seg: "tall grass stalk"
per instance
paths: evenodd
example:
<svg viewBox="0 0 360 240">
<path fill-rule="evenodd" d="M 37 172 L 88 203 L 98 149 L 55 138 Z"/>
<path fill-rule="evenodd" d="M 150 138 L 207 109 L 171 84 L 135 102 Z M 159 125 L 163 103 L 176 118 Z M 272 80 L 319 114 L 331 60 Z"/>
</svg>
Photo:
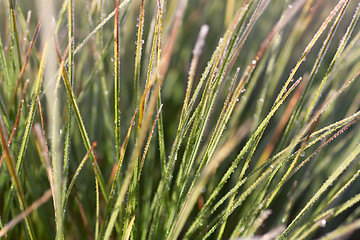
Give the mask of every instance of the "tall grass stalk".
<svg viewBox="0 0 360 240">
<path fill-rule="evenodd" d="M 0 238 L 9 239 L 112 239 L 317 239 L 356 238 L 360 231 L 360 189 L 356 183 L 359 178 L 360 134 L 359 128 L 360 112 L 359 76 L 360 6 L 359 1 L 343 0 L 244 0 L 170 1 L 164 0 L 82 1 L 78 0 L 25 2 L 5 0 L 0 4 L 0 33 L 0 126 L 1 148 L 0 173 Z"/>
</svg>

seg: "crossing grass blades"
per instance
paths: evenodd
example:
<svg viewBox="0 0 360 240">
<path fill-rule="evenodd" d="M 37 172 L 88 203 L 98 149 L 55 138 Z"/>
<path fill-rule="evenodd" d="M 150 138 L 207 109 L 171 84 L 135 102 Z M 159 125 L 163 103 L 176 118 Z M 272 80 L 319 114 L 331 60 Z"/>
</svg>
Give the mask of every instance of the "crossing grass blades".
<svg viewBox="0 0 360 240">
<path fill-rule="evenodd" d="M 98 0 L 28 1 L 0 0 L 0 126 L 1 148 L 0 173 L 0 239 L 257 239 L 352 239 L 359 235 L 360 221 L 360 188 L 358 183 L 360 171 L 360 81 L 360 28 L 359 24 L 360 2 L 353 0 L 225 0 L 177 1 L 155 0 Z"/>
</svg>

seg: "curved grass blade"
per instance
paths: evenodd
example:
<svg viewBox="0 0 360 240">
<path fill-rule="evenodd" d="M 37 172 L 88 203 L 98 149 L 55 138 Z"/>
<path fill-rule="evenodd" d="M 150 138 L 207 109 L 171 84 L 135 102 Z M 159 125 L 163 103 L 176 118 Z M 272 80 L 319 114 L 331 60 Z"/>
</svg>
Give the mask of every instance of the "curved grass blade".
<svg viewBox="0 0 360 240">
<path fill-rule="evenodd" d="M 103 219 L 99 234 L 97 239 L 100 239 L 102 235 L 103 236 L 105 229 L 106 225 L 106 221 L 108 218 L 110 213 L 113 209 L 115 197 L 116 189 L 116 187 L 119 182 L 120 177 L 124 159 L 125 153 L 130 136 L 133 125 L 134 126 L 135 122 L 135 118 L 137 111 L 135 111 L 135 112 L 130 123 L 127 133 L 120 150 L 120 157 L 117 163 L 114 165 L 112 173 L 108 183 L 109 185 L 112 181 L 109 197 L 109 201 L 106 208 L 105 214 L 103 215 Z"/>
<path fill-rule="evenodd" d="M 94 30 L 76 47 L 74 51 L 74 55 L 76 55 L 89 40 L 92 36 L 100 30 L 101 30 L 104 25 L 115 15 L 116 11 L 116 9 L 115 9 L 105 18 L 104 18 L 102 22 L 96 26 Z M 125 0 L 119 5 L 119 9 L 120 9 L 125 6 L 131 1 L 129 0 Z"/>
<path fill-rule="evenodd" d="M 70 82 L 65 68 L 63 66 L 62 70 L 62 74 L 67 93 L 68 93 L 68 97 L 74 111 L 78 126 L 84 143 L 86 149 L 89 151 L 91 147 L 90 141 L 86 131 L 85 126 L 83 121 L 77 104 L 75 98 L 74 93 L 71 87 L 71 83 Z M 102 194 L 106 202 L 108 202 L 108 196 L 104 183 L 103 177 L 98 166 L 99 165 L 93 165 L 94 168 L 97 167 L 98 175 L 97 173 L 100 188 L 102 192 Z M 94 163 L 94 156 L 92 152 L 90 155 L 91 162 Z"/>
<path fill-rule="evenodd" d="M 176 224 L 172 230 L 168 233 L 167 239 L 177 238 L 181 230 L 187 219 L 187 218 L 200 195 L 207 182 L 212 174 L 214 174 L 217 168 L 225 159 L 242 139 L 247 135 L 247 131 L 251 128 L 248 126 L 252 123 L 249 121 L 239 128 L 239 129 L 234 135 L 234 136 L 227 141 L 217 152 L 214 156 L 206 166 L 203 171 L 200 178 L 198 180 L 189 196 L 189 200 L 182 210 L 180 214 Z"/>
<path fill-rule="evenodd" d="M 360 151 L 360 144 L 358 144 L 348 156 L 324 183 L 321 187 L 305 206 L 298 214 L 286 229 L 281 235 L 278 239 L 284 239 L 292 230 L 299 220 L 310 208 L 320 197 L 334 182 L 345 170 L 356 158 L 359 155 Z"/>
<path fill-rule="evenodd" d="M 26 209 L 14 218 L 8 223 L 3 226 L 0 231 L 0 237 L 1 237 L 5 236 L 8 231 L 9 231 L 17 224 L 25 218 L 26 219 L 29 214 L 30 214 L 39 207 L 50 199 L 52 195 L 51 189 L 49 189 L 37 200 L 31 205 Z"/>
<path fill-rule="evenodd" d="M 21 210 L 27 209 L 27 203 L 26 205 L 24 194 L 17 171 L 16 170 L 13 157 L 7 144 L 7 141 L 2 121 L 1 119 L 0 124 L 0 131 L 1 143 L 3 150 L 6 154 L 6 160 L 9 172 L 12 179 L 12 183 L 15 187 L 20 207 L 20 211 Z M 28 217 L 25 217 L 25 221 L 28 235 L 29 234 L 29 239 L 35 239 L 34 231 L 33 228 L 32 223 Z M 12 194 L 12 191 L 9 193 Z"/>
<path fill-rule="evenodd" d="M 148 108 L 144 117 L 144 122 L 141 126 L 135 146 L 134 150 L 130 159 L 131 159 L 121 188 L 115 204 L 115 207 L 111 215 L 104 237 L 105 240 L 109 239 L 111 233 L 117 217 L 118 215 L 129 184 L 132 177 L 136 162 L 139 155 L 141 147 L 145 139 L 145 136 L 149 126 L 151 118 L 153 114 L 160 91 L 160 87 L 161 87 L 164 79 L 165 73 L 167 70 L 173 50 L 174 44 L 180 25 L 182 17 L 182 14 L 179 14 L 174 26 L 170 39 L 165 52 L 159 64 L 155 70 L 152 78 L 148 86 L 144 91 L 142 99 L 144 99 L 151 86 L 156 82 L 154 89 L 149 101 Z M 181 3 L 180 13 L 183 12 L 187 4 L 187 0 Z M 157 78 L 159 73 L 160 78 Z"/>
<path fill-rule="evenodd" d="M 334 67 L 342 53 L 346 45 L 346 44 L 350 37 L 355 27 L 359 17 L 360 13 L 360 5 L 359 3 L 356 11 L 353 16 L 352 20 L 348 27 L 346 32 L 343 37 L 331 62 L 324 77 L 321 82 L 315 94 L 315 96 L 310 104 L 309 108 L 308 108 L 305 116 L 304 119 L 307 120 L 314 108 L 317 102 L 318 102 L 322 92 L 323 92 L 325 85 L 328 80 L 331 73 Z M 336 21 L 337 22 L 339 22 L 343 12 L 344 12 L 349 2 L 350 1 L 348 1 L 341 10 L 341 12 L 338 17 Z"/>
<path fill-rule="evenodd" d="M 96 147 L 97 143 L 95 142 L 94 142 L 91 147 L 82 160 L 78 166 L 77 170 L 76 170 L 72 179 L 67 189 L 66 194 L 64 198 L 62 208 L 65 209 L 67 202 L 67 201 L 69 197 L 76 180 L 79 174 L 86 162 L 86 161 L 89 157 L 89 156 L 92 152 L 95 147 Z M 94 168 L 96 172 L 97 175 L 97 168 Z"/>
</svg>

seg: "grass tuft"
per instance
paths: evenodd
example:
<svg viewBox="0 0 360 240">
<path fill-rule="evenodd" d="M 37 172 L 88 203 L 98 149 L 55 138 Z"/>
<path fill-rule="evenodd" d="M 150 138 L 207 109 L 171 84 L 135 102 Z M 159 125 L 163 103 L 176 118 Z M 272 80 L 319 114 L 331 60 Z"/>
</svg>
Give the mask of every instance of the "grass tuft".
<svg viewBox="0 0 360 240">
<path fill-rule="evenodd" d="M 360 175 L 360 120 L 360 67 L 359 32 L 360 2 L 347 0 L 332 1 L 318 0 L 225 0 L 190 1 L 144 0 L 86 1 L 74 0 L 42 2 L 3 0 L 0 4 L 0 42 L 0 135 L 1 139 L 0 184 L 0 239 L 11 239 L 168 239 L 354 239 L 360 232 L 360 189 L 357 183 Z"/>
</svg>

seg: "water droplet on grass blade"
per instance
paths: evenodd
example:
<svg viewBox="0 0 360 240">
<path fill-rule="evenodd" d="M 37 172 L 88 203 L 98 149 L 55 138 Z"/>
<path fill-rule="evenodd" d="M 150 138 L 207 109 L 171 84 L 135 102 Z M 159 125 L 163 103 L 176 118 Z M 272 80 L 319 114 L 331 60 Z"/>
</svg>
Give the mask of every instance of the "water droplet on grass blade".
<svg viewBox="0 0 360 240">
<path fill-rule="evenodd" d="M 326 227 L 327 221 L 324 219 L 323 218 L 320 222 L 320 226 L 322 227 Z"/>
<path fill-rule="evenodd" d="M 305 155 L 305 151 L 303 149 L 301 153 L 300 152 L 300 157 L 304 157 Z"/>
</svg>

